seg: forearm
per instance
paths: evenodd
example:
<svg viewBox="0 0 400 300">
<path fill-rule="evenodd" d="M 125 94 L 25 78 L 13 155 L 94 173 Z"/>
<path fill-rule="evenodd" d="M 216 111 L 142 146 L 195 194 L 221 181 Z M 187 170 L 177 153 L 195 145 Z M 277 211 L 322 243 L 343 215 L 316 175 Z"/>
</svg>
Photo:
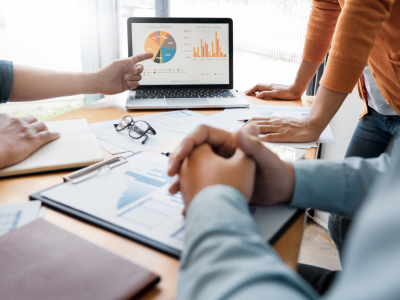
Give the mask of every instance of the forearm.
<svg viewBox="0 0 400 300">
<path fill-rule="evenodd" d="M 302 279 L 285 265 L 274 251 L 259 234 L 254 222 L 251 217 L 246 200 L 237 190 L 227 186 L 211 186 L 198 193 L 190 205 L 186 216 L 185 241 L 184 249 L 181 256 L 177 299 L 278 299 L 314 299 L 318 296 Z"/>
<path fill-rule="evenodd" d="M 348 218 L 352 217 L 365 198 L 373 182 L 378 175 L 385 173 L 393 160 L 394 159 L 384 152 L 380 157 L 371 159 L 365 159 L 356 157 L 337 162 L 321 160 L 311 161 L 300 161 L 292 163 L 295 175 L 295 180 L 293 196 L 291 203 L 292 206 L 303 208 L 313 207 L 317 209 L 341 215 Z"/>
<path fill-rule="evenodd" d="M 71 72 L 62 72 L 24 66 L 18 65 L 14 65 L 14 84 L 11 92 L 10 101 L 28 101 L 45 99 L 80 94 L 93 94 L 99 92 L 98 75 L 94 72 L 79 72 L 75 73 Z"/>
<path fill-rule="evenodd" d="M 320 63 L 307 61 L 306 60 L 302 60 L 295 78 L 294 82 L 293 87 L 296 93 L 300 98 L 306 90 L 308 85 L 312 79 L 319 67 Z"/>
<path fill-rule="evenodd" d="M 329 123 L 340 107 L 342 105 L 348 94 L 333 91 L 326 88 L 321 85 L 318 90 L 311 108 L 309 113 L 307 117 L 310 123 L 315 130 L 319 136 Z"/>
</svg>

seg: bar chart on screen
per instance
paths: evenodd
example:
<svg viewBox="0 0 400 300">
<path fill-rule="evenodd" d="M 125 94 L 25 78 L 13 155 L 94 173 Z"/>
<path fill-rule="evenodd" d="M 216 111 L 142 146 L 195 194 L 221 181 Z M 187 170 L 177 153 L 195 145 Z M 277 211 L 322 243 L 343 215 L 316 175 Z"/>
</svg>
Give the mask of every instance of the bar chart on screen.
<svg viewBox="0 0 400 300">
<path fill-rule="evenodd" d="M 201 38 L 200 41 L 200 46 L 194 46 L 193 49 L 193 57 L 205 57 L 212 58 L 227 57 L 227 53 L 228 49 L 222 48 L 221 45 L 220 40 L 218 37 L 218 33 L 219 32 L 215 31 L 215 37 L 214 41 L 210 42 L 207 43 L 206 39 Z"/>
</svg>

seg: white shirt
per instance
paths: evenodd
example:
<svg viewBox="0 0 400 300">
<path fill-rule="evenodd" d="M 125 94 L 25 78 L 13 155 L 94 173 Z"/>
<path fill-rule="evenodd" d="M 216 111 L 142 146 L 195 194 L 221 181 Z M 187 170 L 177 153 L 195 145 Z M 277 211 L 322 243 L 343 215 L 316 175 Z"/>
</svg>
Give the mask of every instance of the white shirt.
<svg viewBox="0 0 400 300">
<path fill-rule="evenodd" d="M 377 85 L 373 76 L 369 68 L 368 63 L 364 68 L 363 72 L 365 83 L 368 93 L 368 106 L 372 108 L 376 111 L 382 115 L 398 115 L 398 113 L 391 108 L 387 102 L 385 100 Z"/>
</svg>

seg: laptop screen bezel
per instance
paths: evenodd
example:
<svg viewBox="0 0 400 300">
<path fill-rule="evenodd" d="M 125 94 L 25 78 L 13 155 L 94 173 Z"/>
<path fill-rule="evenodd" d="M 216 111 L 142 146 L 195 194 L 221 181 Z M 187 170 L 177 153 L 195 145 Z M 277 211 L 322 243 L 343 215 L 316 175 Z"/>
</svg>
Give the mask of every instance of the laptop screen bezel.
<svg viewBox="0 0 400 300">
<path fill-rule="evenodd" d="M 130 58 L 133 54 L 132 45 L 132 23 L 148 23 L 157 24 L 161 23 L 190 24 L 219 24 L 221 23 L 229 25 L 229 84 L 209 84 L 187 85 L 141 85 L 139 81 L 140 86 L 136 89 L 183 89 L 204 88 L 229 89 L 233 89 L 233 23 L 232 19 L 228 18 L 170 18 L 148 17 L 131 17 L 127 19 L 128 45 L 128 54 Z"/>
</svg>

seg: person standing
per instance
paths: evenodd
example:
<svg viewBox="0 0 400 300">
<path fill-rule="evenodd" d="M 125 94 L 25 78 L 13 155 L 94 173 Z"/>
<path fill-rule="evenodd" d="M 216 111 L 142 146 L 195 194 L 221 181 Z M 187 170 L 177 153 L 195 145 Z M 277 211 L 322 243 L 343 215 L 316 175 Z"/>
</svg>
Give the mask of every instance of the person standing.
<svg viewBox="0 0 400 300">
<path fill-rule="evenodd" d="M 291 100 L 300 98 L 320 65 L 324 60 L 330 47 L 328 62 L 308 117 L 302 119 L 284 118 L 257 118 L 250 121 L 246 126 L 255 123 L 259 126 L 261 133 L 266 135 L 261 140 L 269 142 L 309 142 L 318 140 L 319 136 L 356 85 L 360 96 L 365 102 L 360 118 L 346 153 L 346 157 L 357 156 L 365 158 L 377 157 L 384 152 L 400 126 L 400 1 L 388 0 L 377 1 L 371 0 L 313 0 L 301 63 L 293 85 L 267 84 L 259 84 L 246 91 L 247 94 L 257 93 L 257 98 L 264 99 L 278 98 L 284 100 Z M 340 255 L 351 220 L 338 215 L 331 215 L 329 222 L 330 234 L 336 245 Z"/>
</svg>

